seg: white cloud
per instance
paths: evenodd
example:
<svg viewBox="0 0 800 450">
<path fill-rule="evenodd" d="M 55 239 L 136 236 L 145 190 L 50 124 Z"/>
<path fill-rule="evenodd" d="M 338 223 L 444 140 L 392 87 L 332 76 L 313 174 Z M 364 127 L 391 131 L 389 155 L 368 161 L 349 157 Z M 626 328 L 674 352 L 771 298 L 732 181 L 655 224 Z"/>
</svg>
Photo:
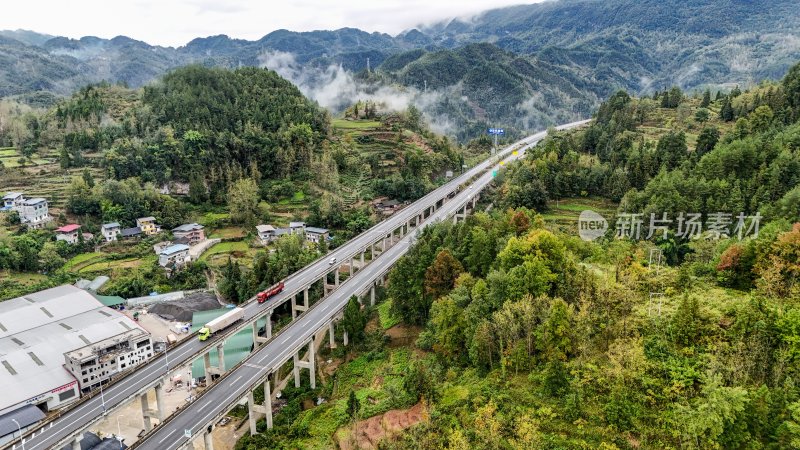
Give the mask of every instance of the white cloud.
<svg viewBox="0 0 800 450">
<path fill-rule="evenodd" d="M 256 0 L 146 0 L 120 1 L 86 0 L 30 0 L 4 4 L 0 16 L 0 29 L 26 29 L 74 38 L 91 35 L 107 38 L 124 35 L 153 44 L 175 46 L 184 45 L 193 38 L 221 34 L 237 38 L 256 40 L 277 29 L 304 31 L 349 27 L 395 34 L 415 26 L 455 17 L 469 17 L 485 10 L 517 4 L 534 3 L 542 0 L 441 0 L 434 2 L 427 0 L 351 0 L 346 2 L 325 0 L 287 0 L 279 3 Z"/>
</svg>

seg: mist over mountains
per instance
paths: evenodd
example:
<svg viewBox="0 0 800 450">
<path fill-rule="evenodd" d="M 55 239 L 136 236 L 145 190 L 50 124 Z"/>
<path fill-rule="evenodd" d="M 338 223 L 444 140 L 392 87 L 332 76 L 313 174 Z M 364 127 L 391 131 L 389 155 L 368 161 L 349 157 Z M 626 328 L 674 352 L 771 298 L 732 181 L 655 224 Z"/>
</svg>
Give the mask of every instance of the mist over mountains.
<svg viewBox="0 0 800 450">
<path fill-rule="evenodd" d="M 179 48 L 155 46 L 122 36 L 107 40 L 89 36 L 77 40 L 17 30 L 0 32 L 0 96 L 19 96 L 39 92 L 34 101 L 42 101 L 42 91 L 65 96 L 86 83 L 105 80 L 138 88 L 173 68 L 189 64 L 223 67 L 260 66 L 271 68 L 300 87 L 303 93 L 335 112 L 360 99 L 372 99 L 398 109 L 413 103 L 425 113 L 434 128 L 461 138 L 476 134 L 487 125 L 504 126 L 512 130 L 526 130 L 589 115 L 603 98 L 620 88 L 644 94 L 676 84 L 685 89 L 724 88 L 748 85 L 765 78 L 779 79 L 800 56 L 800 11 L 795 0 L 726 0 L 713 2 L 694 0 L 560 0 L 488 11 L 469 20 L 458 19 L 415 29 L 393 36 L 350 28 L 309 32 L 273 31 L 255 42 L 221 36 L 198 38 Z"/>
</svg>

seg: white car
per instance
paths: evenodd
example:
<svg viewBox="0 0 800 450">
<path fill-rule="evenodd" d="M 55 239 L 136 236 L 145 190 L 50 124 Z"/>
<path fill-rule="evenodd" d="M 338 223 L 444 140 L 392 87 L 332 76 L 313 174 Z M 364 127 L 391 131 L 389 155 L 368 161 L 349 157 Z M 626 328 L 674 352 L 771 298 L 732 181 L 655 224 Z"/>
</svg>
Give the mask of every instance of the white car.
<svg viewBox="0 0 800 450">
<path fill-rule="evenodd" d="M 329 265 L 332 265 L 336 263 L 337 259 L 336 257 L 331 257 L 329 261 Z"/>
</svg>

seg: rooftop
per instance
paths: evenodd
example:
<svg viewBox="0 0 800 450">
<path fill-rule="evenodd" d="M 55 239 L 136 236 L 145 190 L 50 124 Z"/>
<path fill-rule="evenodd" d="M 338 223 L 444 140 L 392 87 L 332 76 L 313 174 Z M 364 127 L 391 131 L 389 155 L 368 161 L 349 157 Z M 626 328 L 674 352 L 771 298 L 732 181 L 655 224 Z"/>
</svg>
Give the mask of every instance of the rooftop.
<svg viewBox="0 0 800 450">
<path fill-rule="evenodd" d="M 167 256 L 175 254 L 182 251 L 188 251 L 190 247 L 184 244 L 174 244 L 161 250 L 160 255 L 167 255 Z"/>
<path fill-rule="evenodd" d="M 327 233 L 330 231 L 328 229 L 315 227 L 306 227 L 306 232 L 317 234 L 322 234 Z"/>
<path fill-rule="evenodd" d="M 4 200 L 8 200 L 15 199 L 23 195 L 22 193 L 16 192 L 8 192 L 3 198 Z"/>
<path fill-rule="evenodd" d="M 192 223 L 190 224 L 186 224 L 180 225 L 180 226 L 173 229 L 172 231 L 185 232 L 197 230 L 202 230 L 204 227 L 201 225 L 196 223 Z"/>
<path fill-rule="evenodd" d="M 154 222 L 156 219 L 154 217 L 150 216 L 148 217 L 146 217 L 138 218 L 137 221 L 146 222 Z"/>
<path fill-rule="evenodd" d="M 106 223 L 102 225 L 102 228 L 105 229 L 116 228 L 120 228 L 120 224 L 117 222 L 109 222 L 111 223 Z"/>
<path fill-rule="evenodd" d="M 268 225 L 260 225 L 256 226 L 257 231 L 260 232 L 266 232 L 275 231 L 275 229 L 272 225 L 266 224 Z"/>
<path fill-rule="evenodd" d="M 290 222 L 289 224 L 289 228 L 294 228 L 305 227 L 305 222 L 301 222 L 297 221 L 299 222 Z"/>
<path fill-rule="evenodd" d="M 23 205 L 27 205 L 30 206 L 38 204 L 43 202 L 46 203 L 46 199 L 42 198 L 38 197 L 40 198 L 36 198 L 28 199 L 24 200 Z"/>
<path fill-rule="evenodd" d="M 135 329 L 141 329 L 135 322 L 115 310 L 105 307 L 89 293 L 72 285 L 64 285 L 0 302 L 0 384 L 3 388 L 3 394 L 0 398 L 0 411 L 53 389 L 73 383 L 75 379 L 64 367 L 64 354 L 74 350 Z"/>
<path fill-rule="evenodd" d="M 138 227 L 135 227 L 131 228 L 125 228 L 121 230 L 120 234 L 122 237 L 126 237 L 135 236 L 141 234 L 141 229 Z"/>
<path fill-rule="evenodd" d="M 40 409 L 34 405 L 27 405 L 7 413 L 0 415 L 0 437 L 17 432 L 18 430 L 17 423 L 19 423 L 20 428 L 25 428 L 45 418 L 45 414 Z"/>
<path fill-rule="evenodd" d="M 56 229 L 55 231 L 61 233 L 69 233 L 77 230 L 81 228 L 82 227 L 78 224 L 70 224 L 63 226 Z"/>
</svg>

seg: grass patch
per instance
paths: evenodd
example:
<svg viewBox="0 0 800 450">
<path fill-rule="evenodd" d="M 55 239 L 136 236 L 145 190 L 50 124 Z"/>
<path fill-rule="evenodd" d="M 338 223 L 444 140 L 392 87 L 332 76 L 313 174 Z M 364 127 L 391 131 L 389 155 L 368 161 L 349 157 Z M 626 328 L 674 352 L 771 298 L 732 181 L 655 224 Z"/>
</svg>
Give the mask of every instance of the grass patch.
<svg viewBox="0 0 800 450">
<path fill-rule="evenodd" d="M 208 237 L 211 238 L 229 239 L 234 238 L 241 238 L 245 236 L 246 232 L 243 228 L 239 227 L 227 227 L 214 230 L 212 234 Z M 215 245 L 212 249 L 216 247 Z"/>
<path fill-rule="evenodd" d="M 79 273 L 89 273 L 111 271 L 118 269 L 129 269 L 136 268 L 142 265 L 144 261 L 138 258 L 131 258 L 131 259 L 95 262 L 85 266 L 79 270 Z"/>
<path fill-rule="evenodd" d="M 390 299 L 377 306 L 380 325 L 381 325 L 381 328 L 385 330 L 391 328 L 400 323 L 400 318 L 393 314 L 391 310 L 392 306 L 392 300 Z"/>
<path fill-rule="evenodd" d="M 248 244 L 244 242 L 223 242 L 214 245 L 209 249 L 201 256 L 200 260 L 205 261 L 214 255 L 238 252 L 242 252 L 244 253 L 248 252 L 249 248 Z"/>
<path fill-rule="evenodd" d="M 87 262 L 97 259 L 101 259 L 105 257 L 104 253 L 94 252 L 92 253 L 86 253 L 80 254 L 75 256 L 65 263 L 64 269 L 69 271 L 74 268 L 80 269 L 85 266 Z"/>
<path fill-rule="evenodd" d="M 2 276 L 2 278 L 25 286 L 30 286 L 44 281 L 48 278 L 46 275 L 35 273 L 23 273 L 6 271 Z"/>
<path fill-rule="evenodd" d="M 368 129 L 373 129 L 378 128 L 382 125 L 379 121 L 359 120 L 335 119 L 331 122 L 334 128 L 351 130 Z"/>
</svg>

